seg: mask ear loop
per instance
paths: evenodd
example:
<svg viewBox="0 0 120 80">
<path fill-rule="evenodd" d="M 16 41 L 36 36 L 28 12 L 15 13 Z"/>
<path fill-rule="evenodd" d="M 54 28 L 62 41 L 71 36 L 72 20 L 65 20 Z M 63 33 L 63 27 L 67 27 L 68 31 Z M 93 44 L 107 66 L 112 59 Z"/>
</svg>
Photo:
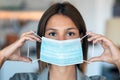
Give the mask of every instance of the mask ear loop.
<svg viewBox="0 0 120 80">
<path fill-rule="evenodd" d="M 89 33 L 87 34 L 80 39 L 81 40 L 87 36 L 88 36 Z"/>
<path fill-rule="evenodd" d="M 95 56 L 94 55 L 94 43 L 92 41 L 92 49 L 93 47 L 92 52 L 92 56 L 91 57 Z"/>
<path fill-rule="evenodd" d="M 29 43 L 28 43 L 27 56 L 28 57 L 30 58 L 30 50 L 29 47 L 30 49 Z M 38 37 L 42 40 L 42 38 L 33 31 L 34 35 Z M 31 64 L 32 63 L 34 63 L 38 61 L 39 60 L 41 59 L 35 59 L 37 60 L 32 60 Z"/>
<path fill-rule="evenodd" d="M 91 57 L 95 56 L 94 55 L 94 46 L 95 46 L 93 42 L 92 43 L 92 53 Z M 86 60 L 82 60 L 85 62 L 89 63 L 91 63 Z"/>
<path fill-rule="evenodd" d="M 93 42 L 92 43 L 92 53 L 91 57 L 95 56 L 94 55 L 94 46 L 95 46 Z M 85 62 L 89 63 L 91 63 L 86 60 L 82 60 Z"/>
<path fill-rule="evenodd" d="M 34 35 L 41 39 L 43 38 L 41 37 L 38 35 L 37 34 L 37 33 L 33 31 Z"/>
<path fill-rule="evenodd" d="M 94 43 L 92 43 L 92 47 L 93 47 L 92 52 L 92 56 L 93 58 L 94 50 Z M 82 40 L 84 38 L 89 35 L 89 33 L 87 34 L 80 39 Z M 83 60 L 83 62 L 90 63 L 86 60 Z"/>
<path fill-rule="evenodd" d="M 32 61 L 32 58 L 30 56 L 30 48 L 29 43 L 28 41 L 27 48 L 27 57 L 31 59 Z M 30 61 L 30 63 L 31 63 L 31 62 Z"/>
<path fill-rule="evenodd" d="M 29 47 L 29 42 L 27 45 L 28 49 L 27 50 L 27 57 L 29 57 L 30 59 L 29 52 L 30 54 Z"/>
<path fill-rule="evenodd" d="M 30 47 L 28 42 L 28 44 L 27 55 L 28 58 L 32 59 L 30 56 L 30 48 L 29 50 Z M 35 59 L 37 60 L 31 60 L 33 61 L 29 63 L 34 63 L 38 61 L 39 60 L 41 59 Z"/>
</svg>

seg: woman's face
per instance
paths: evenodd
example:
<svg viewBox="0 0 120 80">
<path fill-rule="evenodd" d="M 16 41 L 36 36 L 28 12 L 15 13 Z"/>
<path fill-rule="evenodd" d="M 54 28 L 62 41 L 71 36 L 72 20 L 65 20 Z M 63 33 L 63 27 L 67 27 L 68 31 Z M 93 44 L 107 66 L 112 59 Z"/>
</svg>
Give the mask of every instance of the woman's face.
<svg viewBox="0 0 120 80">
<path fill-rule="evenodd" d="M 64 40 L 78 38 L 80 37 L 78 28 L 77 28 L 72 20 L 68 17 L 60 14 L 55 14 L 57 15 L 53 15 L 48 21 L 46 27 L 45 33 L 45 37 L 54 39 L 59 40 Z"/>
</svg>

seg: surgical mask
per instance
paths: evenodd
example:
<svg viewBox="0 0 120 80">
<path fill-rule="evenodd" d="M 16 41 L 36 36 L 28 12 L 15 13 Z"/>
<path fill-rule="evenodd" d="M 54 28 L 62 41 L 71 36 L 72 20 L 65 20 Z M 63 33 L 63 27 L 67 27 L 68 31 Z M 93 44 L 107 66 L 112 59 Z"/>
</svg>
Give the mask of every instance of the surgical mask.
<svg viewBox="0 0 120 80">
<path fill-rule="evenodd" d="M 56 65 L 60 66 L 64 66 L 76 64 L 83 63 L 83 53 L 81 45 L 80 38 L 68 40 L 62 40 L 62 41 L 51 39 L 44 37 L 42 37 L 41 49 L 40 58 L 41 61 Z"/>
<path fill-rule="evenodd" d="M 87 62 L 86 60 L 83 60 L 83 53 L 82 49 L 81 40 L 88 35 L 88 34 L 84 36 L 85 37 L 73 39 L 67 40 L 63 40 L 59 41 L 61 40 L 56 40 L 44 37 L 40 38 L 42 39 L 41 46 L 40 59 L 34 60 L 32 61 L 35 62 L 39 60 L 43 61 L 44 62 L 60 66 L 65 66 L 77 64 L 83 63 L 84 61 Z"/>
</svg>

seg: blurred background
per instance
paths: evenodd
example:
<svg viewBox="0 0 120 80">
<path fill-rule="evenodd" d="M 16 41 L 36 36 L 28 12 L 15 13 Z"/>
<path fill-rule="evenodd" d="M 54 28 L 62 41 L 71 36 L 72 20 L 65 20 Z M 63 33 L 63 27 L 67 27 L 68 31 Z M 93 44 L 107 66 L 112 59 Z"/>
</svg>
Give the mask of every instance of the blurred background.
<svg viewBox="0 0 120 80">
<path fill-rule="evenodd" d="M 119 47 L 120 47 L 120 0 L 0 0 L 0 49 L 1 49 L 9 45 L 19 39 L 20 35 L 24 32 L 32 30 L 35 31 L 37 30 L 37 26 L 40 19 L 45 10 L 51 5 L 56 2 L 60 2 L 67 1 L 71 3 L 79 10 L 83 17 L 85 21 L 87 28 L 88 31 L 91 31 L 97 33 L 102 34 L 110 39 Z M 38 68 L 38 64 L 36 63 L 30 64 L 32 63 L 27 63 L 15 61 L 6 61 L 0 71 L 0 80 L 9 80 L 9 78 L 13 76 L 16 73 L 33 72 L 37 72 Z M 107 80 L 118 80 L 116 76 L 118 75 L 118 71 L 116 67 L 113 65 L 103 62 L 96 62 L 94 63 L 88 64 L 87 70 L 86 71 L 86 75 L 90 76 L 95 75 L 102 75 L 107 77 Z M 21 52 L 22 50 L 22 55 L 25 56 L 27 55 L 28 45 L 29 43 L 30 47 L 30 56 L 32 59 L 36 59 L 35 42 L 26 42 L 26 44 L 22 47 Z M 98 43 L 95 47 L 94 55 L 92 56 L 91 55 L 93 47 L 90 45 L 89 44 L 88 58 L 95 56 L 98 56 L 104 51 Z"/>
</svg>

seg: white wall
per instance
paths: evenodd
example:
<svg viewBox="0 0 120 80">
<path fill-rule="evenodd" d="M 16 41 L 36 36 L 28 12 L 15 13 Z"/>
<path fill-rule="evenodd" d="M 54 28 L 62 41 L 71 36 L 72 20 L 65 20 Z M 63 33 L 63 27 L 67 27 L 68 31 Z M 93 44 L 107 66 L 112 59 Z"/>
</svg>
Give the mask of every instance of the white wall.
<svg viewBox="0 0 120 80">
<path fill-rule="evenodd" d="M 92 31 L 98 33 L 104 34 L 104 31 L 106 20 L 112 17 L 112 9 L 114 2 L 114 0 L 67 0 L 65 1 L 69 1 L 75 5 L 83 16 L 84 19 L 87 27 L 88 31 Z"/>
<path fill-rule="evenodd" d="M 95 0 L 95 4 L 96 8 L 95 6 L 95 12 L 96 16 L 95 17 L 96 19 L 95 20 L 96 32 L 99 33 L 104 34 L 106 25 L 106 20 L 110 19 L 112 17 L 112 13 L 113 9 L 112 11 L 113 8 L 112 8 L 114 4 L 114 0 Z"/>
</svg>

